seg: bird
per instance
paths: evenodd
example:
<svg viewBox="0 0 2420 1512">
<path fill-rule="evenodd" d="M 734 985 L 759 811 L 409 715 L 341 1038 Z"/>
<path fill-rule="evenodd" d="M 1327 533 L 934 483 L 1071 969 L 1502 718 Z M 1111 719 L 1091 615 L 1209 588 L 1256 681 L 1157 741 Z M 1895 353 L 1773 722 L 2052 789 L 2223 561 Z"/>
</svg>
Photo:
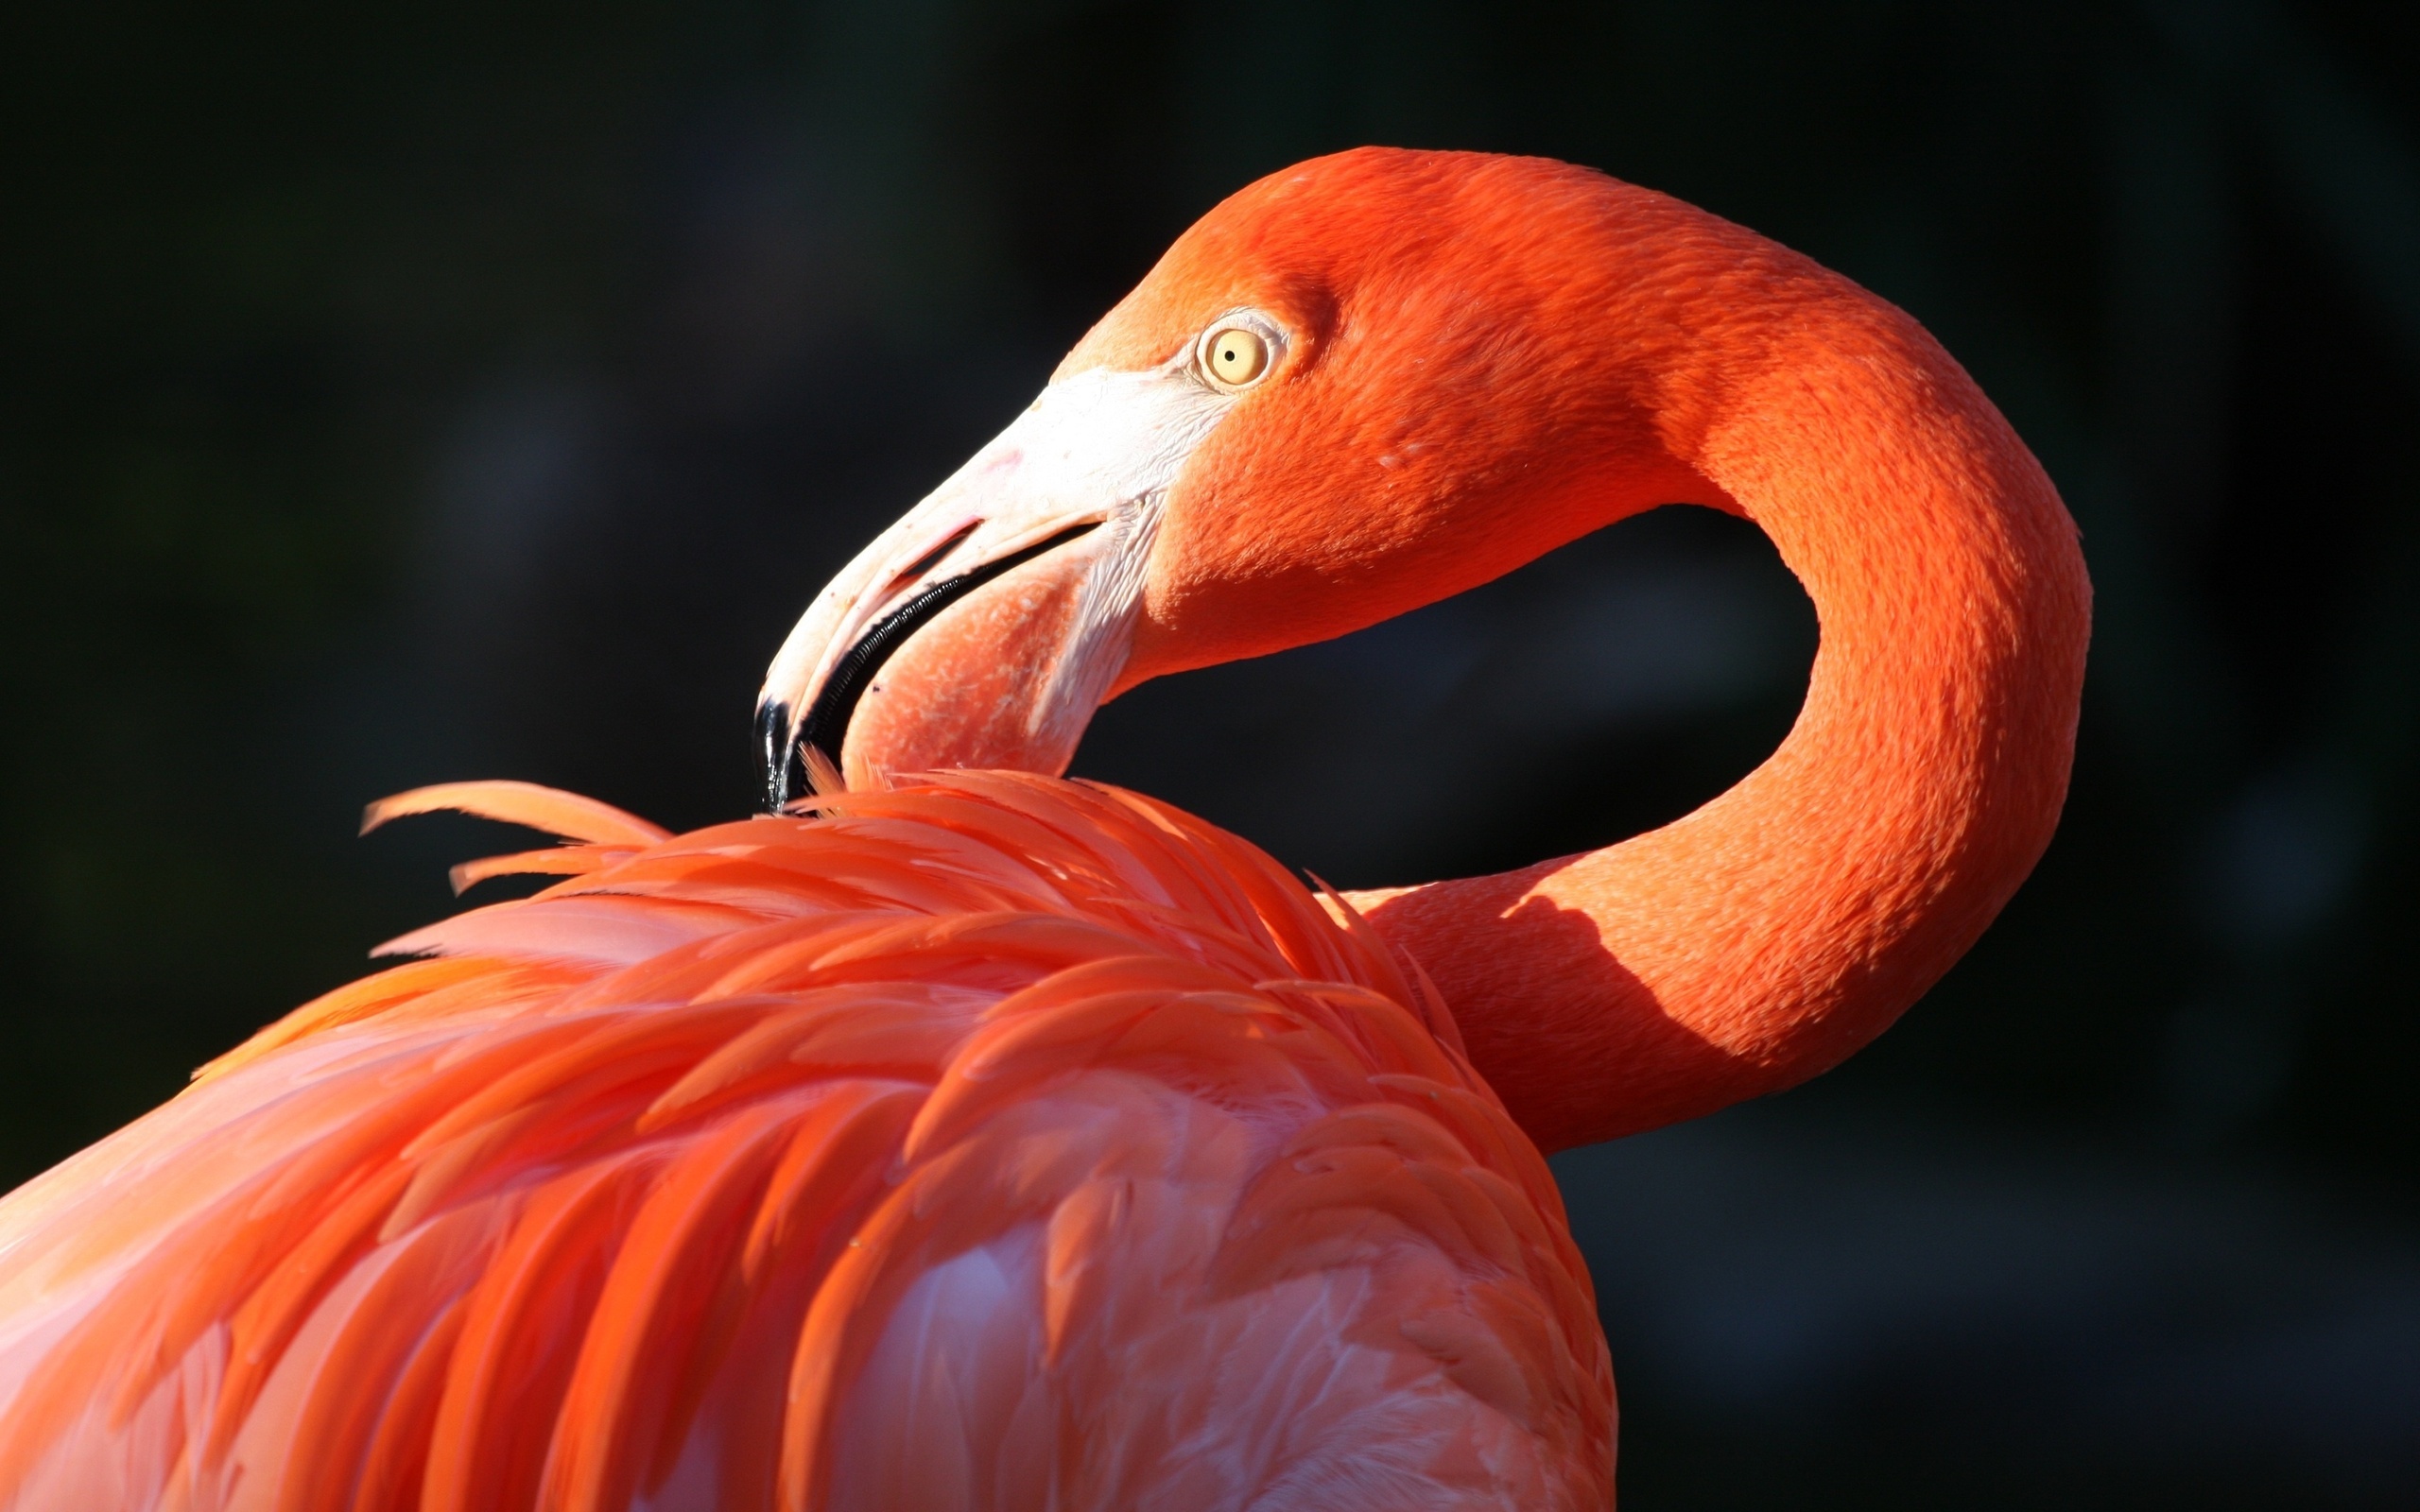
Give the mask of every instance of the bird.
<svg viewBox="0 0 2420 1512">
<path fill-rule="evenodd" d="M 755 714 L 768 812 L 679 835 L 589 798 L 510 782 L 441 783 L 371 805 L 366 825 L 446 808 L 538 830 L 562 843 L 458 867 L 457 889 L 511 872 L 556 878 L 533 895 L 455 914 L 381 947 L 405 960 L 307 1004 L 208 1065 L 171 1101 L 0 1200 L 0 1507 L 1018 1509 L 1601 1508 L 1614 1504 L 1617 1402 L 1593 1291 L 1545 1157 L 1792 1086 L 1838 1063 L 1891 1024 L 1979 936 L 2048 845 L 2066 791 L 2089 629 L 2090 588 L 2074 525 L 2043 469 L 1962 368 L 1906 313 L 1798 253 L 1671 198 L 1550 159 L 1363 147 L 1284 168 L 1216 205 L 1074 348 L 1029 407 L 817 594 L 770 664 Z M 1815 604 L 1821 637 L 1801 714 L 1777 751 L 1728 792 L 1661 830 L 1505 874 L 1340 894 L 1168 804 L 1063 774 L 1096 709 L 1144 679 L 1337 636 L 1467 589 L 1628 515 L 1675 503 L 1731 511 L 1763 528 Z"/>
</svg>

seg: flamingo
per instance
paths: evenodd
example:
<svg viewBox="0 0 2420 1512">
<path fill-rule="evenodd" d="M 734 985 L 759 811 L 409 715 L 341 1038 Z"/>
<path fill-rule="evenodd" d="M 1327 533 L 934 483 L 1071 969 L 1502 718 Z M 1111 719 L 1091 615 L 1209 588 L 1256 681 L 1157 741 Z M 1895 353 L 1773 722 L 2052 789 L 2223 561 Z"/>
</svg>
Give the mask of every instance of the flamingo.
<svg viewBox="0 0 2420 1512">
<path fill-rule="evenodd" d="M 534 897 L 462 912 L 383 947 L 408 959 L 300 1008 L 199 1072 L 189 1091 L 0 1201 L 0 1505 L 28 1508 L 1595 1508 L 1612 1504 L 1616 1404 L 1591 1290 L 1542 1153 L 1687 1118 L 1817 1074 L 1882 1031 L 1975 940 L 2040 856 L 2064 801 L 2090 597 L 2073 526 L 2042 469 L 1962 369 L 1909 316 L 1801 256 L 1667 197 L 1547 160 L 1363 148 L 1285 169 L 1219 204 L 1074 349 L 1029 409 L 833 580 L 779 651 L 759 704 L 770 814 L 677 836 L 593 799 L 510 782 L 445 784 L 373 804 L 367 822 L 449 807 L 544 831 L 567 843 L 457 868 L 457 887 L 511 871 L 560 877 Z M 1661 831 L 1512 873 L 1342 896 L 1306 887 L 1250 844 L 1142 796 L 1060 777 L 1096 707 L 1144 679 L 1338 635 L 1472 586 L 1631 513 L 1674 502 L 1734 511 L 1767 530 L 1815 602 L 1823 635 L 1802 713 L 1780 749 L 1731 791 Z"/>
</svg>

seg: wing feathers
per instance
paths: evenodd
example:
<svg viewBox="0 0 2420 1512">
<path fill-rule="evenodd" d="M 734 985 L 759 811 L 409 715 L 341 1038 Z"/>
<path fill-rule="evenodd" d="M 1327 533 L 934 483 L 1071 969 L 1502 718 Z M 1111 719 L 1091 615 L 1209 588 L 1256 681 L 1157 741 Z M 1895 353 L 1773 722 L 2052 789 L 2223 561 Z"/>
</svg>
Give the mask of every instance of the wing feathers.
<svg viewBox="0 0 2420 1512">
<path fill-rule="evenodd" d="M 372 818 L 446 806 L 546 828 L 585 844 L 474 865 L 474 876 L 533 863 L 566 878 L 533 898 L 465 912 L 389 947 L 434 954 L 322 996 L 204 1069 L 188 1093 L 0 1204 L 0 1506 L 495 1509 L 967 1507 L 1602 1506 L 1610 1493 L 1611 1383 L 1583 1272 L 1545 1165 L 1466 1064 L 1403 961 L 1240 840 L 1117 790 L 1004 774 L 946 773 L 927 788 L 830 796 L 823 819 L 750 820 L 673 838 L 605 806 L 515 784 L 453 784 L 389 799 Z"/>
<path fill-rule="evenodd" d="M 572 840 L 639 847 L 655 845 L 671 837 L 667 831 L 603 802 L 574 794 L 520 782 L 492 780 L 433 784 L 372 802 L 365 810 L 361 829 L 364 834 L 397 817 L 449 810 L 533 829 Z"/>
</svg>

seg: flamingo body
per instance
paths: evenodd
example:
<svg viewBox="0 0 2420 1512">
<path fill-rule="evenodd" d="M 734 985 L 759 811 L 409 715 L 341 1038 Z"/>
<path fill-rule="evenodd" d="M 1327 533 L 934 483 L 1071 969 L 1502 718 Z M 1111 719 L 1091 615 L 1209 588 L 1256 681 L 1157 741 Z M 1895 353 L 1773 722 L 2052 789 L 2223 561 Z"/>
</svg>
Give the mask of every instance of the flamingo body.
<svg viewBox="0 0 2420 1512">
<path fill-rule="evenodd" d="M 1456 1049 L 1449 1022 L 1366 924 L 1323 905 L 1250 845 L 1132 795 L 1035 777 L 961 774 L 916 790 L 850 797 L 831 817 L 756 819 L 667 839 L 600 806 L 477 784 L 438 795 L 454 805 L 585 831 L 591 842 L 531 858 L 572 876 L 533 900 L 478 908 L 394 943 L 428 954 L 311 1004 L 206 1071 L 190 1091 L 0 1202 L 0 1504 L 29 1508 L 995 1508 L 1590 1507 L 1611 1497 L 1612 1379 L 1587 1281 L 1545 1164 Z"/>
<path fill-rule="evenodd" d="M 459 806 L 582 842 L 467 868 L 571 874 L 536 901 L 473 911 L 394 943 L 431 957 L 331 994 L 221 1060 L 187 1094 L 0 1203 L 0 1506 L 217 1509 L 1194 1509 L 1604 1508 L 1612 1502 L 1614 1392 L 1586 1280 L 1540 1153 L 1688 1117 L 1815 1075 L 1884 1030 L 1978 937 L 2049 843 L 2069 774 L 2091 601 L 2073 525 L 2042 469 L 1964 371 L 1907 315 L 1793 252 L 1668 198 L 1543 160 L 1362 149 L 1273 174 L 1213 210 L 1075 350 L 1032 406 L 818 593 L 769 669 L 758 713 L 775 810 L 817 769 L 825 816 L 769 818 L 673 837 L 596 802 L 506 783 L 424 790 L 372 813 Z M 1243 842 L 1137 797 L 1056 781 L 1098 703 L 1147 678 L 1341 633 L 1471 587 L 1591 530 L 1669 502 L 1732 510 L 1762 525 L 1809 593 L 1823 631 L 1804 709 L 1783 747 L 1731 791 L 1659 832 L 1503 875 L 1317 900 Z"/>
</svg>

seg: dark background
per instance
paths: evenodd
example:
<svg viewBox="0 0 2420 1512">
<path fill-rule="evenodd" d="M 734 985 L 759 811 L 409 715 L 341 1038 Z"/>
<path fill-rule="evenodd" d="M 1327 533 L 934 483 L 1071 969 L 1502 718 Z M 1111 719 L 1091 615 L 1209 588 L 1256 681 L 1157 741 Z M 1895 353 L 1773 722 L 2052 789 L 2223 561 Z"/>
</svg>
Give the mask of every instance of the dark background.
<svg viewBox="0 0 2420 1512">
<path fill-rule="evenodd" d="M 1298 157 L 1367 141 L 1550 153 L 1670 191 L 1803 249 L 1914 311 L 1968 364 L 2046 461 L 2082 524 L 2100 598 L 2093 670 L 2068 818 L 2038 874 L 1971 958 L 1873 1051 L 1805 1091 L 1560 1162 L 1621 1373 L 1626 1508 L 2420 1506 L 2420 1104 L 2413 1099 L 2414 748 L 2420 742 L 2420 91 L 2402 4 L 1488 3 L 835 5 L 628 0 L 503 9 L 441 0 L 144 5 L 91 0 L 10 20 L 0 63 L 0 1177 L 21 1179 L 175 1091 L 187 1069 L 361 967 L 368 945 L 448 909 L 441 867 L 497 839 L 460 820 L 352 839 L 363 799 L 429 780 L 508 775 L 574 787 L 682 826 L 748 809 L 748 710 L 764 662 L 824 576 L 1021 407 L 1064 347 L 1219 196 Z M 1713 514 L 1666 510 L 1582 542 L 1501 584 L 1346 641 L 1149 687 L 1105 712 L 1078 767 L 1186 804 L 1346 886 L 1496 868 L 1609 840 L 1681 814 L 1753 766 L 1789 727 L 1814 637 L 1806 604 L 1753 529 Z"/>
</svg>

